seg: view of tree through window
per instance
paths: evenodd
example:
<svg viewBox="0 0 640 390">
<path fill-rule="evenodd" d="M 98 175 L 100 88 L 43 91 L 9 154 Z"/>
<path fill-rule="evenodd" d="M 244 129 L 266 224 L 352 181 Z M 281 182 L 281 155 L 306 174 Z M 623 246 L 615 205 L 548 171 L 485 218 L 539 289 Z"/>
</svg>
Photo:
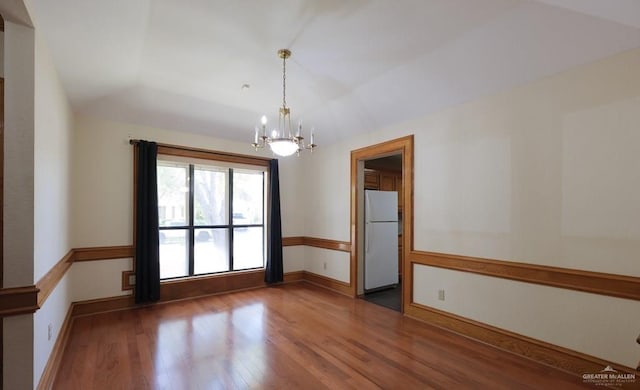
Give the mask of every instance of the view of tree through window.
<svg viewBox="0 0 640 390">
<path fill-rule="evenodd" d="M 158 181 L 158 190 L 160 257 L 161 279 L 264 267 L 264 259 L 265 231 L 264 227 L 265 213 L 265 172 L 259 169 L 233 168 L 159 160 L 157 169 Z"/>
</svg>

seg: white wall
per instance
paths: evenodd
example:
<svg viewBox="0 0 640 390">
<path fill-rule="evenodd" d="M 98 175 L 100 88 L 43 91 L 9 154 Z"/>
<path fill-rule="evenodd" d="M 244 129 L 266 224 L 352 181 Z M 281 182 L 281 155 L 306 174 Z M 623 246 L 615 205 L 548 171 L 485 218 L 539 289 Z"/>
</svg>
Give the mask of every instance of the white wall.
<svg viewBox="0 0 640 390">
<path fill-rule="evenodd" d="M 48 361 L 55 343 L 60 334 L 61 329 L 70 306 L 73 301 L 71 294 L 71 280 L 72 276 L 68 272 L 60 281 L 56 287 L 47 299 L 44 305 L 34 314 L 32 323 L 33 331 L 33 380 L 34 385 L 38 385 L 44 369 Z M 48 328 L 50 324 L 51 328 L 51 338 L 49 338 Z"/>
<path fill-rule="evenodd" d="M 72 301 L 76 302 L 95 299 L 125 295 L 130 295 L 131 291 L 122 291 L 122 271 L 128 270 L 132 270 L 132 258 L 127 259 L 116 259 L 95 261 L 81 262 L 74 263 L 69 272 L 72 286 Z"/>
<path fill-rule="evenodd" d="M 38 281 L 71 250 L 70 241 L 71 177 L 71 147 L 73 132 L 72 114 L 64 91 L 60 82 L 47 47 L 42 36 L 36 30 L 35 39 L 34 148 L 34 222 L 33 256 L 34 260 L 34 280 Z M 71 302 L 70 289 L 70 280 L 67 274 L 58 284 L 41 309 L 37 311 L 34 317 L 34 383 L 38 383 L 48 359 Z M 52 330 L 52 337 L 48 338 L 49 325 Z"/>
<path fill-rule="evenodd" d="M 350 253 L 341 251 L 329 250 L 313 247 L 304 247 L 305 270 L 316 274 L 325 276 L 330 278 L 348 283 L 350 282 L 350 265 L 349 261 L 350 257 Z"/>
<path fill-rule="evenodd" d="M 634 50 L 594 63 L 585 65 L 524 86 L 323 148 L 320 160 L 306 160 L 305 164 L 313 179 L 307 186 L 305 195 L 315 207 L 305 214 L 305 235 L 348 241 L 349 178 L 350 150 L 415 133 L 414 244 L 416 249 L 612 273 L 640 276 L 637 255 L 640 251 L 640 174 L 638 157 L 640 153 L 640 50 Z M 440 309 L 626 365 L 635 367 L 640 351 L 635 343 L 640 317 L 638 302 L 425 267 L 418 267 L 414 280 L 415 302 L 435 307 L 438 286 L 443 286 L 451 299 L 437 304 Z M 598 305 L 610 305 L 602 319 L 593 320 Z M 316 262 L 305 266 L 327 275 Z M 346 269 L 349 259 L 344 257 L 342 268 Z"/>
<path fill-rule="evenodd" d="M 283 263 L 285 273 L 290 272 L 301 271 L 305 269 L 305 259 L 304 252 L 305 248 L 301 246 L 292 246 L 290 247 L 284 247 L 283 250 L 284 265 Z"/>
<path fill-rule="evenodd" d="M 609 297 L 570 290 L 538 285 L 420 265 L 415 265 L 414 270 L 414 301 L 429 306 L 547 342 L 632 367 L 637 364 L 640 349 L 635 342 L 640 322 L 640 306 L 637 301 Z M 438 300 L 439 289 L 445 290 L 445 301 Z"/>
</svg>

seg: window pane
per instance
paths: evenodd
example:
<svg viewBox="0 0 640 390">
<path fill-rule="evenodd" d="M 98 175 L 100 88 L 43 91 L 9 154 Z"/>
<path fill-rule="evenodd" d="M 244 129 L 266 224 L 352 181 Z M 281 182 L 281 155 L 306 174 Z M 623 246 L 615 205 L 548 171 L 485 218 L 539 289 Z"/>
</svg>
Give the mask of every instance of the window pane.
<svg viewBox="0 0 640 390">
<path fill-rule="evenodd" d="M 226 192 L 228 170 L 224 169 L 211 167 L 197 166 L 194 172 L 194 225 L 198 226 L 209 225 L 228 225 L 227 213 L 228 207 Z"/>
<path fill-rule="evenodd" d="M 165 162 L 158 162 L 157 170 L 158 188 L 158 200 L 159 222 L 160 226 L 186 226 L 188 222 L 187 214 L 188 208 L 188 165 L 184 164 Z"/>
<path fill-rule="evenodd" d="M 264 267 L 264 236 L 262 227 L 252 227 L 248 228 L 234 228 L 234 270 L 239 270 L 251 268 Z"/>
<path fill-rule="evenodd" d="M 195 229 L 194 236 L 195 240 L 194 247 L 194 274 L 200 274 L 227 271 L 229 271 L 229 248 L 228 229 Z"/>
<path fill-rule="evenodd" d="M 234 170 L 233 177 L 233 225 L 259 224 L 263 224 L 264 190 L 264 173 L 260 171 L 254 171 Z"/>
<path fill-rule="evenodd" d="M 160 275 L 161 279 L 185 276 L 189 274 L 188 260 L 187 229 L 170 229 L 168 230 L 160 230 L 159 234 L 160 240 L 159 252 L 160 262 Z"/>
</svg>

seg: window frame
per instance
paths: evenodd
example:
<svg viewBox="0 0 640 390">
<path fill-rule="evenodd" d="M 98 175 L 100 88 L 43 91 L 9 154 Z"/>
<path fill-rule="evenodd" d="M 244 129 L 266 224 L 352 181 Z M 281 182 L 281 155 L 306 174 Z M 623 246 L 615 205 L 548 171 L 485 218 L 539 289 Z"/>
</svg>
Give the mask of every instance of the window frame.
<svg viewBox="0 0 640 390">
<path fill-rule="evenodd" d="M 169 230 L 182 230 L 187 232 L 186 243 L 188 250 L 188 275 L 170 277 L 161 279 L 161 283 L 179 279 L 200 278 L 198 277 L 259 270 L 264 269 L 266 261 L 266 251 L 268 228 L 269 181 L 271 176 L 269 170 L 269 163 L 270 159 L 215 151 L 177 146 L 158 144 L 158 162 L 165 161 L 174 161 L 172 157 L 188 165 L 188 179 L 189 190 L 186 220 L 187 224 L 182 226 L 159 226 L 158 232 Z M 227 204 L 228 219 L 226 225 L 196 225 L 194 219 L 194 171 L 198 164 L 198 160 L 206 160 L 201 164 L 227 168 L 227 194 L 229 198 Z M 261 170 L 265 173 L 263 177 L 264 203 L 262 210 L 262 224 L 242 224 L 234 225 L 233 220 L 233 175 L 234 169 L 242 170 L 247 169 Z M 195 274 L 195 235 L 197 229 L 225 229 L 229 233 L 227 238 L 229 247 L 228 260 L 228 271 Z M 264 239 L 263 250 L 265 254 L 263 266 L 238 270 L 233 270 L 233 238 L 234 228 L 262 227 Z"/>
</svg>

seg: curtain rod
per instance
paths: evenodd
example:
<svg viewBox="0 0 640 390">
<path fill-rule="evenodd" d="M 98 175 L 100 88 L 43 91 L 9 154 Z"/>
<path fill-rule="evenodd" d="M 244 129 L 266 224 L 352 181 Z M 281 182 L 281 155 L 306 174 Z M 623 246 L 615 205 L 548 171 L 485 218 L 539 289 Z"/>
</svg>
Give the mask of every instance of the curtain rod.
<svg viewBox="0 0 640 390">
<path fill-rule="evenodd" d="M 272 158 L 257 156 L 245 155 L 234 153 L 204 149 L 178 145 L 165 144 L 161 143 L 156 143 L 158 147 L 163 147 L 176 149 L 195 152 L 200 152 L 219 155 L 233 157 L 250 158 L 260 160 L 268 161 L 272 160 Z M 145 140 L 135 139 L 129 139 L 129 145 L 136 145 Z"/>
</svg>

